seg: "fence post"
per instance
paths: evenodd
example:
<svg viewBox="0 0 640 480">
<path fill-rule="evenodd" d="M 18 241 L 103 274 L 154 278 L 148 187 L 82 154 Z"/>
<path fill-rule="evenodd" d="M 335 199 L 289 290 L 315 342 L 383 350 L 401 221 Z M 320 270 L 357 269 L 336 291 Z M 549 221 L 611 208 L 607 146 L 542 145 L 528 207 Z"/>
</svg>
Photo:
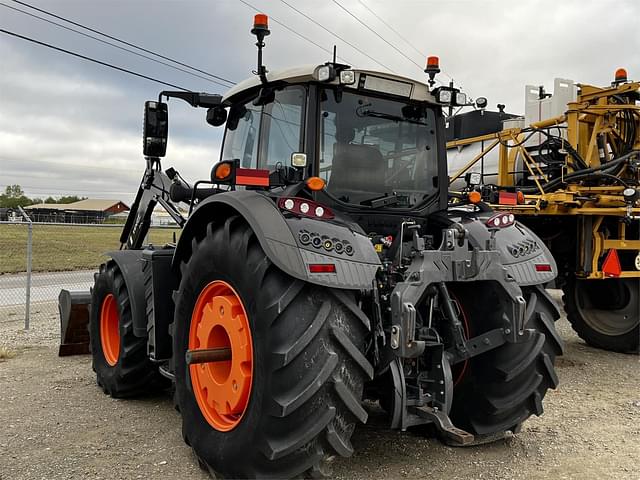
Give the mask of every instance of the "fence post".
<svg viewBox="0 0 640 480">
<path fill-rule="evenodd" d="M 30 328 L 30 305 L 32 273 L 32 233 L 33 225 L 31 220 L 22 207 L 18 207 L 25 221 L 28 222 L 27 251 L 27 265 L 26 288 L 25 313 L 25 318 L 24 327 L 26 331 Z"/>
</svg>

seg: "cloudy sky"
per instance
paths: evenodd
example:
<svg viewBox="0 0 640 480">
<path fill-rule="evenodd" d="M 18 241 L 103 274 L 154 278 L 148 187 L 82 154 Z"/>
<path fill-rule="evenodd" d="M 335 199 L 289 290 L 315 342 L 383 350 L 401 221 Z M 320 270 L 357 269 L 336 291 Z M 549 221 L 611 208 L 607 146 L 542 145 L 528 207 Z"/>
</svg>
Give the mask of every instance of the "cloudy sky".
<svg viewBox="0 0 640 480">
<path fill-rule="evenodd" d="M 311 23 L 280 0 L 246 0 L 257 8 L 328 49 L 336 43 L 339 55 L 356 67 L 382 69 L 376 63 L 322 29 L 320 23 L 397 73 L 416 78 L 425 78 L 417 66 L 425 61 L 418 52 L 440 56 L 443 82 L 453 77 L 471 97 L 487 96 L 491 107 L 504 102 L 511 113 L 524 112 L 524 84 L 552 86 L 555 76 L 598 85 L 609 84 L 617 67 L 625 66 L 632 78 L 640 80 L 640 0 L 493 0 L 489 1 L 375 0 L 339 0 L 342 4 L 413 60 L 409 61 L 329 0 L 286 0 L 318 23 Z M 145 164 L 140 150 L 143 101 L 156 98 L 163 86 L 64 55 L 0 33 L 0 190 L 10 184 L 21 184 L 29 196 L 74 194 L 99 198 L 132 199 Z M 238 0 L 24 0 L 30 4 L 233 81 L 243 80 L 255 66 L 255 41 L 249 32 L 255 11 Z M 0 0 L 0 28 L 28 36 L 194 90 L 223 93 L 225 88 L 91 40 L 11 9 L 6 5 L 44 16 L 10 0 Z M 218 157 L 222 131 L 206 125 L 203 112 L 178 101 L 170 102 L 170 140 L 164 167 L 173 166 L 188 179 L 205 178 Z M 264 60 L 271 70 L 298 64 L 323 63 L 329 56 L 322 50 L 272 21 Z M 411 46 L 369 12 L 365 5 L 411 42 Z"/>
</svg>

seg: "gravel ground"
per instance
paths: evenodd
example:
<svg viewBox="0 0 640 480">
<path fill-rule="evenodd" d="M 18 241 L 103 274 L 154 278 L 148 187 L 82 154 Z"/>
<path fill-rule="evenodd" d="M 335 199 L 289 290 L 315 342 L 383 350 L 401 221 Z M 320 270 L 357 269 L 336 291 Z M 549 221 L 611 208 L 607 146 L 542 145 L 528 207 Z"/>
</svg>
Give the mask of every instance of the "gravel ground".
<svg viewBox="0 0 640 480">
<path fill-rule="evenodd" d="M 7 347 L 17 355 L 0 363 L 0 480 L 18 479 L 155 478 L 207 479 L 180 436 L 180 419 L 167 394 L 134 400 L 115 400 L 103 395 L 96 385 L 88 356 L 56 357 L 59 333 L 58 316 L 50 315 L 34 324 L 29 332 L 22 331 L 21 319 L 0 308 L 0 347 Z M 565 319 L 558 321 L 559 330 L 566 342 L 566 352 L 557 365 L 561 383 L 558 391 L 551 391 L 545 399 L 545 415 L 528 420 L 520 434 L 494 444 L 463 449 L 447 447 L 419 432 L 398 432 L 385 429 L 381 418 L 373 412 L 369 424 L 358 429 L 353 437 L 356 453 L 351 459 L 337 459 L 333 468 L 337 478 L 405 478 L 490 479 L 640 479 L 640 365 L 638 356 L 611 353 L 590 348 L 574 335 Z"/>
</svg>

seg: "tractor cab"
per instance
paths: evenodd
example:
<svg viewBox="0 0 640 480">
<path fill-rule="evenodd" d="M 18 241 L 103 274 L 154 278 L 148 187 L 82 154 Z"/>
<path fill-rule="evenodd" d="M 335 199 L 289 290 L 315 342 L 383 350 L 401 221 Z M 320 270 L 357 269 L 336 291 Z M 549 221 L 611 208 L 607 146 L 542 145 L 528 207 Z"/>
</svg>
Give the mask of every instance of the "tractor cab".
<svg viewBox="0 0 640 480">
<path fill-rule="evenodd" d="M 239 168 L 268 170 L 271 180 L 285 184 L 317 177 L 324 181 L 323 200 L 336 208 L 354 210 L 370 208 L 377 201 L 387 208 L 400 211 L 445 208 L 447 177 L 443 143 L 439 133 L 443 127 L 441 109 L 429 92 L 427 85 L 394 75 L 351 69 L 344 65 L 329 63 L 324 65 L 297 68 L 269 74 L 267 84 L 256 78 L 240 84 L 229 92 L 221 101 L 229 110 L 221 158 L 222 162 L 236 162 Z"/>
</svg>

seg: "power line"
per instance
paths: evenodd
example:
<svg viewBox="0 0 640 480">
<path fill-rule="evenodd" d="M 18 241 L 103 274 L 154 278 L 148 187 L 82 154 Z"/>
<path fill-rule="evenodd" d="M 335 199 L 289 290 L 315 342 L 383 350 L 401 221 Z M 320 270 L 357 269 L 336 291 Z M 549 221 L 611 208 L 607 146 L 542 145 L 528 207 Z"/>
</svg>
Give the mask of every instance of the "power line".
<svg viewBox="0 0 640 480">
<path fill-rule="evenodd" d="M 57 51 L 70 55 L 98 64 L 126 73 L 161 84 L 185 91 L 192 91 L 183 87 L 173 84 L 148 76 L 108 63 L 61 48 L 35 39 L 2 29 L 0 29 L 0 33 L 4 33 Z"/>
<path fill-rule="evenodd" d="M 423 67 L 408 56 L 398 48 L 382 36 L 372 28 L 360 19 L 349 10 L 336 0 L 332 0 L 335 4 L 362 25 L 391 47 L 406 59 L 408 60 L 416 66 L 422 71 Z"/>
<path fill-rule="evenodd" d="M 329 54 L 333 56 L 333 51 L 321 45 L 308 37 L 303 35 L 294 29 L 270 15 L 269 18 L 275 23 L 280 25 L 297 36 L 314 45 Z M 245 0 L 239 0 L 241 3 L 259 13 L 263 11 L 259 9 Z M 352 63 L 339 56 L 336 57 L 345 63 Z"/>
<path fill-rule="evenodd" d="M 424 59 L 426 59 L 426 55 L 415 47 L 412 42 L 408 40 L 402 35 L 392 26 L 388 23 L 361 0 L 358 2 L 368 11 L 381 22 L 391 30 L 408 45 Z"/>
<path fill-rule="evenodd" d="M 92 28 L 39 8 L 19 0 L 11 0 L 14 2 L 58 19 L 84 29 L 118 42 L 174 63 L 225 82 L 234 85 L 236 82 L 230 80 L 192 66 L 137 45 L 97 30 Z"/>
<path fill-rule="evenodd" d="M 286 1 L 284 0 L 279 0 L 284 4 L 327 32 L 344 43 L 348 45 L 377 64 L 389 71 L 393 71 L 389 67 L 374 58 L 356 46 L 334 32 L 330 30 L 323 25 L 295 7 Z"/>
<path fill-rule="evenodd" d="M 124 47 L 115 44 L 97 37 L 66 26 L 56 22 L 15 7 L 0 2 L 0 6 L 2 6 L 48 23 L 83 36 L 124 51 L 157 63 L 164 65 L 168 67 L 221 86 L 225 88 L 229 88 L 228 85 L 212 79 L 173 65 Z"/>
<path fill-rule="evenodd" d="M 412 42 L 411 42 L 390 24 L 386 21 L 372 9 L 367 5 L 365 4 L 363 0 L 359 0 L 359 3 L 376 18 L 393 32 L 401 39 L 421 57 L 424 61 L 428 55 L 422 51 L 417 49 Z M 441 73 L 453 81 L 453 78 L 444 71 Z M 436 79 L 436 81 L 442 84 L 443 83 Z"/>
</svg>

